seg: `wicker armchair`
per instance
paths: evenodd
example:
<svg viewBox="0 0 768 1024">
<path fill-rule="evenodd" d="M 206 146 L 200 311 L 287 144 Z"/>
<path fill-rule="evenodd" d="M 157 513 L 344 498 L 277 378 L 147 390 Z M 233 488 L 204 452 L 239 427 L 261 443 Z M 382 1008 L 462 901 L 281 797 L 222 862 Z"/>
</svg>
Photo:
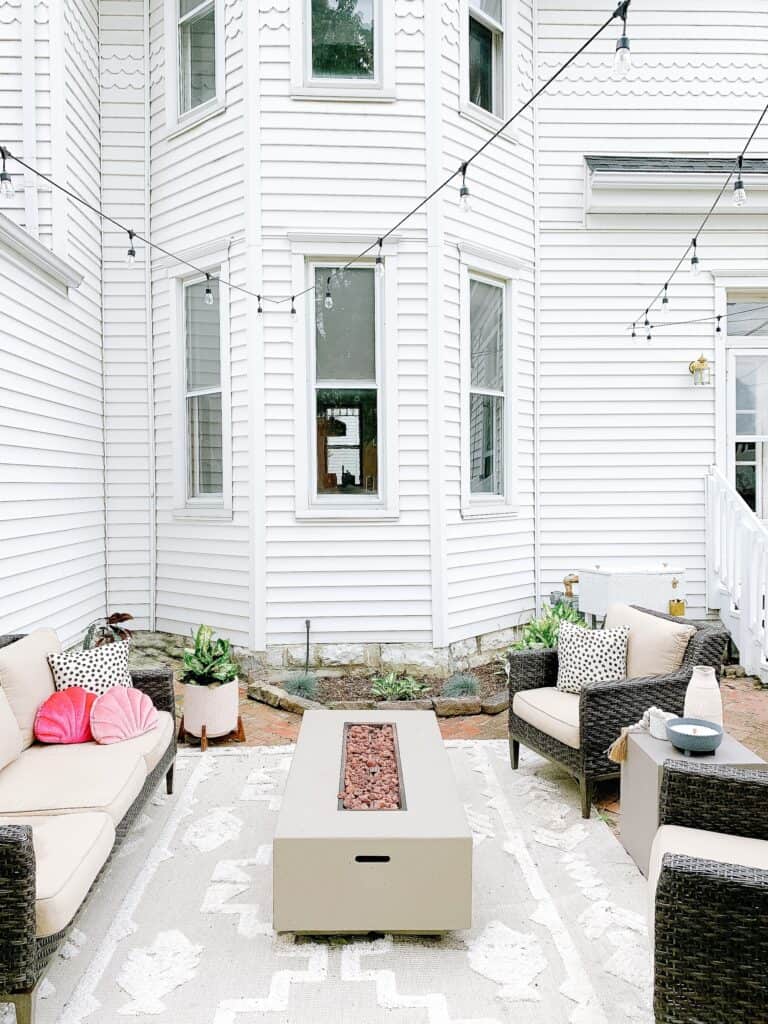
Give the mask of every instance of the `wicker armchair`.
<svg viewBox="0 0 768 1024">
<path fill-rule="evenodd" d="M 721 624 L 695 622 L 644 609 L 637 609 L 679 623 L 686 622 L 696 627 L 696 633 L 691 637 L 680 668 L 674 674 L 587 684 L 582 690 L 579 701 L 578 747 L 570 746 L 515 714 L 514 697 L 518 692 L 556 686 L 559 657 L 556 649 L 512 651 L 508 656 L 509 694 L 509 730 L 510 758 L 513 769 L 518 768 L 520 743 L 561 765 L 577 779 L 580 787 L 582 816 L 589 818 L 594 782 L 619 776 L 618 766 L 608 759 L 606 751 L 624 727 L 635 723 L 649 707 L 656 705 L 682 715 L 686 689 L 695 665 L 711 666 L 720 674 L 728 634 Z"/>
<path fill-rule="evenodd" d="M 74 924 L 76 916 L 64 930 L 44 938 L 36 938 L 36 869 L 31 827 L 4 823 L 0 820 L 0 1004 L 11 1001 L 16 1007 L 17 1024 L 31 1024 L 34 1016 L 34 991 L 51 958 Z M 156 708 L 170 713 L 174 720 L 171 742 L 157 765 L 148 776 L 141 791 L 117 826 L 114 852 L 165 775 L 168 794 L 172 792 L 174 763 L 176 752 L 175 706 L 173 675 L 169 668 L 131 670 L 132 684 L 150 696 Z M 22 638 L 23 634 L 0 636 L 0 648 Z"/>
<path fill-rule="evenodd" d="M 660 806 L 660 825 L 676 825 L 693 831 L 687 835 L 688 855 L 670 852 L 662 854 L 655 898 L 655 961 L 654 1006 L 657 1024 L 689 1024 L 692 1020 L 708 1024 L 766 1024 L 768 1018 L 768 771 L 699 765 L 691 762 L 667 761 L 664 767 Z M 689 855 L 697 836 L 703 855 L 716 856 L 725 836 L 749 840 L 740 849 L 767 866 L 762 868 Z M 676 840 L 673 836 L 665 846 L 673 849 Z"/>
</svg>

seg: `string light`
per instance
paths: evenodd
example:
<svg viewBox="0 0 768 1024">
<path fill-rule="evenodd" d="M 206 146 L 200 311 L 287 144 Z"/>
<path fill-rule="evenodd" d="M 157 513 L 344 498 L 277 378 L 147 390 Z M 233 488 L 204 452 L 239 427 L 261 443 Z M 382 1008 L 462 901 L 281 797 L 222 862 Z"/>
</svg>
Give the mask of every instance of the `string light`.
<svg viewBox="0 0 768 1024">
<path fill-rule="evenodd" d="M 461 171 L 462 181 L 459 193 L 460 208 L 465 215 L 470 212 L 472 207 L 470 191 L 466 181 L 467 163 L 461 165 Z"/>
<path fill-rule="evenodd" d="M 295 296 L 291 296 L 291 306 L 290 313 L 293 318 L 296 318 L 297 312 L 295 306 Z"/>
<path fill-rule="evenodd" d="M 617 41 L 614 57 L 613 71 L 616 78 L 626 78 L 630 73 L 632 69 L 630 42 L 627 32 L 627 15 L 630 0 L 627 0 L 616 9 L 615 16 L 621 17 L 623 24 L 622 33 Z"/>
<path fill-rule="evenodd" d="M 0 172 L 0 197 L 4 200 L 8 200 L 12 198 L 14 194 L 14 188 L 11 176 L 6 167 L 6 152 L 5 148 L 0 147 L 0 153 L 2 156 L 2 169 Z"/>
<path fill-rule="evenodd" d="M 719 333 L 718 334 L 722 332 L 721 323 L 721 318 L 722 314 L 717 316 L 717 320 L 716 333 Z"/>
<path fill-rule="evenodd" d="M 661 307 L 661 311 L 664 316 L 668 316 L 669 310 L 668 283 L 665 283 L 664 288 L 664 292 Z"/>
<path fill-rule="evenodd" d="M 261 295 L 257 295 L 258 304 L 257 307 L 257 314 L 263 314 L 262 299 Z"/>
<path fill-rule="evenodd" d="M 650 310 L 646 309 L 645 314 L 644 324 L 644 328 L 649 329 L 650 327 L 650 323 L 648 313 L 649 315 L 649 311 Z"/>
<path fill-rule="evenodd" d="M 212 306 L 214 303 L 214 297 L 213 292 L 209 284 L 205 289 L 204 298 L 204 303 L 209 306 Z M 210 274 L 206 272 L 206 279 L 209 283 L 211 279 Z"/>
<path fill-rule="evenodd" d="M 377 277 L 381 280 L 384 275 L 384 261 L 382 252 L 383 248 L 383 238 L 378 238 L 378 250 L 375 261 L 375 269 Z"/>
<path fill-rule="evenodd" d="M 324 305 L 327 310 L 331 310 L 334 304 L 330 289 L 331 281 L 331 276 L 329 275 L 327 279 L 326 286 L 326 290 L 325 294 Z"/>
<path fill-rule="evenodd" d="M 693 251 L 690 263 L 691 272 L 693 276 L 698 276 L 701 271 L 701 267 L 700 260 L 697 253 L 697 240 L 695 236 L 692 240 L 692 245 Z"/>
<path fill-rule="evenodd" d="M 747 201 L 747 193 L 744 185 L 742 168 L 743 164 L 743 155 L 739 155 L 738 160 L 738 176 L 734 184 L 733 199 L 734 206 L 741 207 L 745 205 Z"/>
<path fill-rule="evenodd" d="M 636 327 L 636 323 L 633 322 L 632 327 L 632 337 L 633 339 L 637 337 Z"/>
<path fill-rule="evenodd" d="M 135 235 L 132 229 L 128 229 L 129 243 L 129 247 L 127 251 L 127 261 L 130 266 L 136 263 L 136 251 L 133 239 L 134 239 Z"/>
</svg>

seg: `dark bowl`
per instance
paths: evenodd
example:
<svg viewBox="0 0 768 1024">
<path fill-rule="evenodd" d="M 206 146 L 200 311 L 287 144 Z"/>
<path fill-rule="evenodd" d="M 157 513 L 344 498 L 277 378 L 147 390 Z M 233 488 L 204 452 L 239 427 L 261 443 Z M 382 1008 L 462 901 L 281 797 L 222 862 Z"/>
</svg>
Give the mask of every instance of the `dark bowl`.
<svg viewBox="0 0 768 1024">
<path fill-rule="evenodd" d="M 700 754 L 713 753 L 719 746 L 723 738 L 723 727 L 716 723 L 700 719 L 683 717 L 672 719 L 667 722 L 667 734 L 668 738 L 675 748 L 681 750 L 687 755 L 694 753 Z M 715 731 L 704 735 L 692 733 L 683 733 L 679 727 L 701 727 Z"/>
</svg>

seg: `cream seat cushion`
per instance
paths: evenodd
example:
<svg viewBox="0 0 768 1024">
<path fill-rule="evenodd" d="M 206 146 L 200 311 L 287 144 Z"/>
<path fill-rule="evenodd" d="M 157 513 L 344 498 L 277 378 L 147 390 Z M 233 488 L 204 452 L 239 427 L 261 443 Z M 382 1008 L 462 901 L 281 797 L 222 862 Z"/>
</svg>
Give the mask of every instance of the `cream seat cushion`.
<svg viewBox="0 0 768 1024">
<path fill-rule="evenodd" d="M 678 623 L 643 612 L 624 604 L 616 603 L 607 608 L 604 629 L 630 626 L 627 654 L 627 678 L 639 678 L 657 675 L 668 675 L 680 668 L 690 640 L 697 630 L 693 625 Z"/>
<path fill-rule="evenodd" d="M 578 749 L 580 745 L 579 706 L 579 694 L 558 690 L 555 686 L 521 691 L 515 694 L 512 707 L 513 713 L 526 722 L 567 746 Z"/>
<path fill-rule="evenodd" d="M 649 863 L 648 880 L 650 927 L 654 925 L 655 895 L 664 854 L 677 854 L 709 860 L 768 870 L 768 841 L 672 825 L 663 825 L 658 829 L 652 845 Z"/>
<path fill-rule="evenodd" d="M 147 774 L 151 772 L 157 765 L 171 742 L 174 731 L 174 720 L 168 712 L 158 710 L 158 725 L 149 732 L 114 745 L 137 754 L 144 758 Z"/>
<path fill-rule="evenodd" d="M 3 824 L 27 825 L 31 827 L 35 857 L 36 879 L 36 937 L 41 938 L 56 934 L 71 922 L 108 857 L 115 841 L 115 829 L 109 816 L 105 813 L 88 812 L 51 816 L 2 818 Z"/>
<path fill-rule="evenodd" d="M 38 629 L 27 636 L 0 649 L 0 683 L 20 728 L 24 748 L 32 745 L 34 718 L 39 707 L 55 690 L 53 676 L 47 661 L 47 654 L 61 652 L 61 645 L 55 632 L 49 629 Z"/>
<path fill-rule="evenodd" d="M 0 688 L 0 771 L 20 755 L 23 747 L 22 735 L 15 717 L 4 692 Z"/>
<path fill-rule="evenodd" d="M 143 787 L 147 775 L 146 764 L 141 752 L 124 744 L 101 746 L 94 743 L 71 745 L 34 745 L 23 751 L 20 757 L 0 772 L 0 820 L 9 815 L 42 815 L 54 813 L 69 813 L 88 810 L 106 812 L 114 824 L 118 824 Z"/>
</svg>

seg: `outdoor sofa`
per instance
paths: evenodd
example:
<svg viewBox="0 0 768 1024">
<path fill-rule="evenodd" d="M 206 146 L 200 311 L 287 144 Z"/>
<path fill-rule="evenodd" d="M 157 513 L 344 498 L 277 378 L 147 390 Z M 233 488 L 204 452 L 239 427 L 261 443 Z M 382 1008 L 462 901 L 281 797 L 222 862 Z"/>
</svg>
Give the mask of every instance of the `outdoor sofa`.
<svg viewBox="0 0 768 1024">
<path fill-rule="evenodd" d="M 172 792 L 176 737 L 172 671 L 162 668 L 131 671 L 132 684 L 150 696 L 159 714 L 159 725 L 148 734 L 116 744 L 45 745 L 33 742 L 20 755 L 0 772 L 0 1003 L 10 1002 L 16 1005 L 17 1024 L 33 1024 L 35 987 L 54 953 L 67 934 L 91 887 L 164 775 L 168 793 Z M 0 636 L 0 647 L 19 644 L 14 670 L 39 672 L 48 668 L 46 657 L 53 631 L 41 630 L 27 636 Z"/>
<path fill-rule="evenodd" d="M 564 767 L 580 783 L 582 817 L 589 818 L 592 793 L 596 781 L 619 776 L 619 766 L 608 759 L 607 750 L 624 727 L 636 723 L 648 708 L 655 705 L 682 716 L 686 691 L 694 666 L 711 666 L 720 675 L 728 634 L 721 624 L 688 620 L 632 606 L 636 610 L 662 619 L 695 627 L 678 670 L 671 674 L 585 684 L 579 695 L 557 691 L 558 653 L 556 649 L 530 649 L 510 652 L 508 656 L 510 758 L 513 769 L 518 768 L 520 743 Z"/>
<path fill-rule="evenodd" d="M 660 826 L 652 847 L 649 871 L 650 918 L 654 928 L 654 1004 L 656 1024 L 766 1024 L 768 1020 L 768 776 L 768 772 L 671 760 L 665 762 L 660 801 Z"/>
</svg>

